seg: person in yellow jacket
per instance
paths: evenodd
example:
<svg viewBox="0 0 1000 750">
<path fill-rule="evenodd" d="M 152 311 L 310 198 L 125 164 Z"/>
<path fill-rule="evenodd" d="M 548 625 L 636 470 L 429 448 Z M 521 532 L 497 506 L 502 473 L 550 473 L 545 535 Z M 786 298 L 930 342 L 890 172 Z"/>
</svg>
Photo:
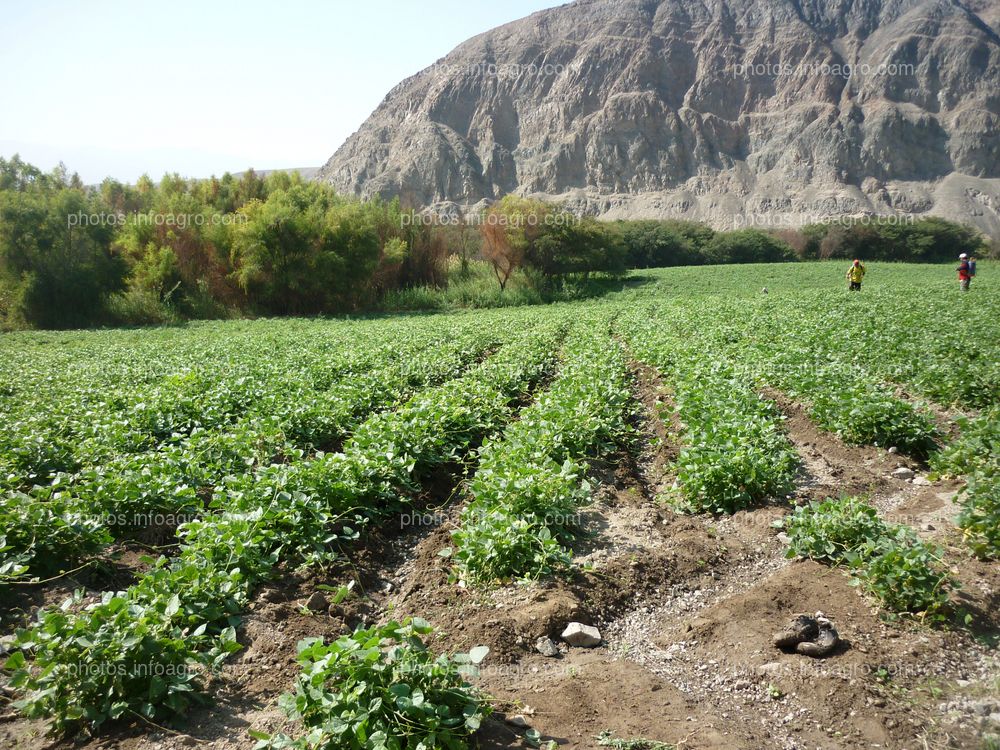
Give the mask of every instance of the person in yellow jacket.
<svg viewBox="0 0 1000 750">
<path fill-rule="evenodd" d="M 847 273 L 846 277 L 850 283 L 849 289 L 853 291 L 860 291 L 862 286 L 862 282 L 866 272 L 865 266 L 856 258 Z"/>
</svg>

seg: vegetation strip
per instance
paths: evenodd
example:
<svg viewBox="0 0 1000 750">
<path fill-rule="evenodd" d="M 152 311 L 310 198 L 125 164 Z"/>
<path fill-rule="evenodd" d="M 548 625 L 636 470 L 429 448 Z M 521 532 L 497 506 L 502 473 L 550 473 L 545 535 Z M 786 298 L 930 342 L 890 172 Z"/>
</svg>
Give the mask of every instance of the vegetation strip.
<svg viewBox="0 0 1000 750">
<path fill-rule="evenodd" d="M 202 671 L 216 668 L 238 648 L 235 628 L 253 587 L 273 576 L 279 561 L 310 563 L 330 561 L 336 554 L 337 543 L 358 534 L 346 521 L 378 519 L 402 507 L 410 490 L 431 470 L 461 456 L 473 441 L 497 428 L 509 415 L 512 402 L 552 366 L 554 346 L 562 331 L 558 322 L 514 338 L 500 352 L 462 377 L 418 394 L 396 411 L 377 414 L 360 426 L 341 453 L 320 456 L 310 461 L 267 467 L 251 477 L 235 477 L 216 488 L 215 505 L 219 512 L 188 523 L 178 531 L 183 543 L 175 560 L 160 559 L 129 592 L 105 594 L 100 602 L 79 610 L 79 599 L 56 610 L 41 610 L 36 626 L 18 632 L 15 654 L 6 663 L 14 672 L 11 684 L 26 695 L 17 705 L 29 716 L 50 718 L 55 731 L 68 731 L 83 724 L 94 729 L 107 720 L 134 714 L 156 722 L 183 713 L 197 696 Z"/>
<path fill-rule="evenodd" d="M 957 520 L 966 541 L 977 556 L 983 559 L 1000 559 L 1000 407 L 995 406 L 975 419 L 960 419 L 961 436 L 932 458 L 931 467 L 935 473 L 942 476 L 964 476 L 967 485 L 961 490 L 958 498 L 962 509 Z"/>
<path fill-rule="evenodd" d="M 680 508 L 693 512 L 732 513 L 785 492 L 792 486 L 798 455 L 782 430 L 782 417 L 773 404 L 760 398 L 754 390 L 752 382 L 728 361 L 706 350 L 685 334 L 673 331 L 661 322 L 647 317 L 622 315 L 617 323 L 635 357 L 659 370 L 671 389 L 682 427 L 680 453 L 675 463 L 676 485 L 673 499 Z"/>
<path fill-rule="evenodd" d="M 462 512 L 461 525 L 453 534 L 453 555 L 460 579 L 472 584 L 486 584 L 518 578 L 535 578 L 569 564 L 568 546 L 576 535 L 580 508 L 589 501 L 588 460 L 606 455 L 625 439 L 631 397 L 622 347 L 608 337 L 606 319 L 597 318 L 580 322 L 568 338 L 559 375 L 503 434 L 485 444 L 480 452 L 477 470 L 469 488 L 472 499 Z"/>
<path fill-rule="evenodd" d="M 278 458 L 287 461 L 301 460 L 306 454 L 302 445 L 325 444 L 342 437 L 369 413 L 392 405 L 414 390 L 457 374 L 496 339 L 490 336 L 461 330 L 454 338 L 438 337 L 405 361 L 385 356 L 385 364 L 332 384 L 309 399 L 300 391 L 278 404 L 277 392 L 289 388 L 282 381 L 262 383 L 254 390 L 268 394 L 254 405 L 253 412 L 232 425 L 213 429 L 196 426 L 188 433 L 179 433 L 155 450 L 139 453 L 127 453 L 100 466 L 90 467 L 72 475 L 57 473 L 48 484 L 36 485 L 27 492 L 9 491 L 0 496 L 0 586 L 72 569 L 88 556 L 97 553 L 112 541 L 153 525 L 176 526 L 200 514 L 213 487 L 225 478 L 267 465 Z M 49 531 L 43 535 L 36 534 L 41 527 Z"/>
<path fill-rule="evenodd" d="M 846 565 L 854 576 L 854 581 L 894 613 L 905 613 L 932 620 L 942 620 L 949 606 L 949 592 L 957 586 L 941 559 L 942 552 L 933 545 L 919 540 L 911 527 L 886 523 L 879 518 L 876 509 L 860 498 L 843 497 L 803 505 L 779 523 L 790 536 L 788 557 L 801 556 L 836 565 Z"/>
</svg>

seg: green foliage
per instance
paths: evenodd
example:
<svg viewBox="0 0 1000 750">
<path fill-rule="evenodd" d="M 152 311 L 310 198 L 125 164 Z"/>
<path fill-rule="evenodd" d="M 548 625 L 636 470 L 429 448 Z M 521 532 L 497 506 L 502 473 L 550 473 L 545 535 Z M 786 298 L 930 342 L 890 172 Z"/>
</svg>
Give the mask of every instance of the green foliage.
<svg viewBox="0 0 1000 750">
<path fill-rule="evenodd" d="M 783 520 L 783 527 L 791 538 L 787 557 L 801 556 L 833 564 L 845 563 L 847 555 L 859 552 L 869 540 L 881 538 L 887 533 L 887 528 L 874 507 L 859 497 L 843 497 L 839 499 L 829 499 L 796 508 L 793 514 Z"/>
<path fill-rule="evenodd" d="M 991 474 L 1000 460 L 1000 407 L 993 407 L 974 419 L 960 418 L 957 422 L 957 426 L 960 431 L 960 438 L 946 446 L 932 457 L 930 463 L 933 470 L 939 475 L 955 477 L 980 473 Z"/>
<path fill-rule="evenodd" d="M 52 178 L 48 181 L 32 181 L 22 190 L 0 190 L 0 272 L 14 287 L 11 315 L 40 328 L 64 328 L 101 323 L 106 317 L 104 302 L 106 295 L 122 288 L 125 264 L 110 252 L 111 228 L 79 220 L 99 212 L 99 205 L 81 191 Z"/>
<path fill-rule="evenodd" d="M 853 572 L 854 582 L 876 598 L 892 612 L 910 614 L 934 620 L 942 619 L 949 606 L 949 592 L 957 585 L 942 563 L 940 551 L 930 544 L 919 540 L 909 527 L 887 524 L 880 519 L 875 509 L 859 498 L 844 497 L 837 500 L 830 499 L 799 508 L 782 523 L 791 538 L 788 553 L 790 557 L 799 555 L 830 563 L 847 565 Z"/>
<path fill-rule="evenodd" d="M 243 207 L 239 213 L 245 220 L 235 226 L 233 242 L 233 262 L 240 285 L 264 311 L 281 314 L 312 313 L 351 308 L 360 302 L 359 293 L 376 268 L 379 255 L 378 237 L 366 211 L 359 204 L 342 202 L 319 185 L 298 185 L 274 192 L 263 202 L 253 202 Z"/>
<path fill-rule="evenodd" d="M 28 695 L 16 704 L 29 718 L 51 718 L 54 731 L 64 732 L 84 723 L 96 728 L 108 720 L 126 717 L 133 712 L 153 721 L 184 713 L 194 697 L 197 661 L 192 645 L 202 638 L 203 631 L 185 632 L 164 620 L 156 609 L 130 603 L 123 597 L 107 594 L 99 604 L 89 606 L 84 615 L 75 614 L 69 607 L 79 605 L 80 595 L 60 608 L 40 611 L 36 627 L 18 632 L 14 652 L 5 665 L 12 673 L 10 685 Z M 23 654 L 30 653 L 34 664 L 28 665 Z"/>
<path fill-rule="evenodd" d="M 843 389 L 838 392 L 828 388 L 813 387 L 811 414 L 818 424 L 840 435 L 845 441 L 856 444 L 872 444 L 886 447 L 895 446 L 915 456 L 926 457 L 937 447 L 939 432 L 930 419 L 911 405 L 870 384 L 845 382 Z M 802 383 L 801 387 L 810 387 Z"/>
<path fill-rule="evenodd" d="M 66 731 L 133 714 L 158 722 L 183 713 L 201 686 L 200 677 L 238 648 L 234 630 L 254 588 L 274 577 L 278 564 L 325 565 L 335 558 L 343 544 L 358 537 L 358 528 L 401 507 L 429 473 L 464 456 L 472 445 L 509 417 L 514 401 L 549 370 L 562 326 L 557 320 L 508 338 L 509 344 L 461 377 L 402 398 L 421 385 L 455 375 L 503 338 L 468 321 L 458 323 L 451 336 L 435 334 L 413 353 L 389 335 L 377 352 L 362 349 L 338 364 L 338 379 L 321 394 L 324 409 L 299 414 L 296 390 L 304 397 L 312 391 L 269 372 L 272 382 L 263 384 L 190 370 L 160 380 L 144 393 L 126 398 L 134 425 L 160 443 L 152 452 L 115 454 L 105 466 L 86 468 L 71 480 L 72 500 L 94 512 L 133 514 L 165 506 L 191 515 L 178 529 L 179 548 L 172 559 L 160 558 L 129 590 L 108 596 L 98 605 L 40 611 L 36 625 L 18 635 L 15 686 L 25 694 L 19 705 L 28 715 L 50 717 L 55 731 Z M 361 420 L 341 452 L 305 454 L 289 445 L 287 439 L 328 440 Z M 3 569 L 11 576 L 22 575 L 25 556 L 5 542 Z M 91 444 L 85 453 L 96 457 L 122 448 L 115 432 L 110 445 Z M 62 539 L 53 554 L 66 557 L 73 547 Z M 402 327 L 432 332 L 436 326 L 412 322 Z M 201 508 L 202 489 L 212 493 L 208 508 Z M 322 345 L 316 354 L 323 366 L 330 366 Z M 125 675 L 106 665 L 125 664 Z M 49 498 L 40 488 L 38 494 L 36 505 Z M 374 363 L 381 368 L 373 375 L 364 375 Z M 270 463 L 277 452 L 286 461 Z M 380 410 L 403 400 L 395 410 Z"/>
<path fill-rule="evenodd" d="M 737 382 L 693 370 L 683 385 L 678 381 L 676 399 L 681 419 L 685 426 L 683 436 L 684 444 L 677 462 L 677 480 L 683 492 L 682 507 L 693 512 L 732 513 L 788 490 L 797 464 L 797 455 L 781 430 L 774 408 Z"/>
<path fill-rule="evenodd" d="M 695 265 L 702 261 L 702 244 L 696 244 L 668 222 L 653 221 L 620 222 L 618 228 L 622 237 L 622 241 L 627 250 L 627 260 L 629 268 L 651 268 L 672 266 Z M 711 239 L 711 231 L 706 242 Z"/>
<path fill-rule="evenodd" d="M 858 558 L 853 564 L 859 568 L 856 577 L 862 587 L 893 612 L 908 613 L 931 619 L 941 619 L 949 606 L 949 591 L 956 586 L 942 562 L 940 551 L 930 544 L 919 541 L 908 528 L 896 528 L 887 535 L 872 541 L 858 553 Z"/>
<path fill-rule="evenodd" d="M 962 252 L 975 256 L 987 254 L 986 240 L 974 229 L 936 217 L 926 217 L 913 222 L 887 222 L 877 223 L 845 220 L 829 224 L 811 225 L 801 230 L 809 239 L 816 254 L 810 257 L 923 262 L 953 261 Z"/>
<path fill-rule="evenodd" d="M 967 542 L 978 557 L 985 559 L 995 559 L 1000 557 L 1000 469 L 994 467 L 990 474 L 980 473 L 970 477 L 961 497 L 962 508 L 957 521 L 959 526 L 963 531 Z"/>
<path fill-rule="evenodd" d="M 692 340 L 692 332 L 643 313 L 621 317 L 619 324 L 636 357 L 660 370 L 672 391 L 673 399 L 681 426 L 681 451 L 673 467 L 676 474 L 676 498 L 678 506 L 690 512 L 732 513 L 784 492 L 792 483 L 797 462 L 796 453 L 781 428 L 781 417 L 772 404 L 757 395 L 752 379 L 716 355 L 709 355 Z"/>
<path fill-rule="evenodd" d="M 961 436 L 932 457 L 931 466 L 938 475 L 965 476 L 967 484 L 960 492 L 959 499 L 962 508 L 957 521 L 974 553 L 985 560 L 1000 557 L 1000 410 L 995 406 L 974 419 L 962 419 L 959 423 Z"/>
<path fill-rule="evenodd" d="M 465 748 L 491 709 L 485 698 L 471 687 L 466 678 L 476 674 L 476 667 L 488 653 L 487 647 L 477 647 L 467 654 L 432 656 L 420 638 L 433 632 L 429 624 L 418 618 L 409 618 L 402 623 L 392 622 L 380 627 L 361 629 L 328 644 L 321 637 L 300 641 L 297 655 L 302 670 L 296 681 L 295 693 L 282 696 L 281 704 L 290 717 L 302 722 L 307 733 L 296 741 L 282 734 L 272 738 L 260 736 L 257 748 L 293 748 L 311 750 L 336 747 L 357 750 L 404 750 L 408 748 Z"/>
<path fill-rule="evenodd" d="M 164 299 L 156 292 L 138 286 L 134 286 L 124 291 L 111 294 L 106 301 L 106 307 L 112 319 L 124 325 L 149 326 L 175 324 L 181 321 L 179 314 L 169 303 L 169 299 Z"/>
<path fill-rule="evenodd" d="M 456 569 L 470 583 L 540 576 L 565 568 L 580 530 L 579 511 L 608 469 L 605 460 L 635 433 L 627 428 L 633 386 L 627 356 L 656 367 L 662 377 L 663 415 L 681 455 L 667 471 L 677 478 L 676 499 L 688 508 L 725 512 L 781 495 L 795 471 L 795 454 L 782 432 L 781 408 L 801 420 L 799 411 L 855 439 L 902 445 L 916 418 L 917 435 L 929 424 L 921 397 L 982 411 L 944 451 L 931 457 L 935 472 L 967 477 L 961 522 L 977 554 L 995 554 L 996 539 L 997 304 L 985 263 L 980 296 L 958 297 L 949 267 L 879 267 L 879 284 L 852 298 L 841 287 L 841 264 L 657 270 L 602 303 L 380 319 L 228 321 L 142 331 L 18 332 L 0 339 L 0 529 L 0 584 L 61 572 L 101 554 L 107 542 L 146 530 L 135 518 L 153 511 L 181 515 L 171 559 L 149 561 L 146 573 L 129 590 L 45 610 L 19 637 L 9 664 L 23 710 L 69 732 L 137 714 L 158 722 L 176 719 L 203 693 L 204 679 L 236 647 L 234 627 L 257 588 L 291 566 L 327 564 L 366 528 L 385 521 L 442 478 L 464 476 L 473 500 L 453 541 Z M 793 515 L 800 552 L 850 566 L 860 585 L 891 608 L 938 618 L 951 585 L 936 549 L 893 527 L 879 525 L 862 506 L 832 506 Z M 170 179 L 130 190 L 106 186 L 113 200 L 145 210 L 152 189 L 173 197 L 192 187 Z M 380 243 L 396 239 L 387 208 L 370 219 Z M 275 190 L 294 191 L 294 182 L 275 181 Z M 169 542 L 175 522 L 161 529 Z M 772 294 L 758 292 L 763 277 Z"/>
<path fill-rule="evenodd" d="M 0 583 L 28 574 L 44 578 L 70 569 L 110 543 L 111 539 L 98 518 L 72 502 L 65 492 L 54 492 L 48 498 L 40 499 L 18 492 L 0 494 Z"/>
<path fill-rule="evenodd" d="M 561 370 L 547 391 L 543 392 L 498 439 L 486 443 L 480 451 L 478 471 L 469 486 L 473 499 L 462 512 L 462 525 L 451 535 L 456 548 L 453 554 L 460 578 L 474 584 L 487 584 L 518 578 L 536 578 L 566 567 L 570 558 L 563 544 L 570 544 L 577 532 L 579 508 L 589 500 L 590 487 L 586 480 L 587 460 L 606 455 L 625 439 L 630 398 L 623 355 L 619 346 L 597 333 L 608 324 L 599 319 L 588 321 L 589 330 L 571 332 L 566 345 Z"/>
<path fill-rule="evenodd" d="M 566 213 L 552 214 L 553 224 L 543 229 L 541 235 L 535 240 L 526 256 L 526 262 L 548 279 L 601 272 L 614 276 L 622 276 L 626 268 L 625 250 L 616 233 L 609 231 L 607 227 L 590 218 L 578 218 Z"/>
<path fill-rule="evenodd" d="M 507 194 L 475 222 L 455 216 L 428 223 L 425 216 L 402 210 L 398 199 L 358 201 L 337 196 L 328 185 L 303 181 L 298 174 L 274 173 L 263 179 L 251 171 L 192 181 L 168 173 L 156 184 L 145 174 L 132 186 L 109 179 L 90 189 L 62 166 L 48 175 L 16 158 L 0 161 L 0 327 L 68 328 L 108 324 L 145 325 L 253 314 L 332 314 L 366 309 L 407 310 L 506 306 L 590 297 L 621 290 L 625 269 L 701 264 L 782 262 L 798 258 L 863 257 L 867 260 L 951 260 L 960 252 L 986 254 L 985 241 L 973 230 L 934 217 L 903 225 L 820 225 L 770 234 L 753 229 L 719 233 L 691 221 L 622 221 L 610 223 L 570 214 L 556 204 Z M 967 396 L 980 398 L 982 379 L 964 385 Z M 483 285 L 475 263 L 489 267 L 491 284 Z M 456 269 L 447 269 L 450 256 L 457 258 Z"/>
<path fill-rule="evenodd" d="M 717 234 L 705 249 L 706 261 L 714 264 L 731 263 L 757 263 L 778 262 L 794 260 L 794 253 L 787 244 L 764 232 L 752 229 L 748 229 Z"/>
<path fill-rule="evenodd" d="M 559 541 L 540 517 L 533 515 L 516 515 L 504 507 L 494 509 L 478 507 L 464 514 L 461 527 L 453 532 L 452 538 L 455 548 L 444 549 L 441 554 L 455 558 L 461 578 L 476 585 L 488 585 L 517 578 L 526 579 L 539 578 L 569 570 L 571 563 L 570 553 Z"/>
</svg>

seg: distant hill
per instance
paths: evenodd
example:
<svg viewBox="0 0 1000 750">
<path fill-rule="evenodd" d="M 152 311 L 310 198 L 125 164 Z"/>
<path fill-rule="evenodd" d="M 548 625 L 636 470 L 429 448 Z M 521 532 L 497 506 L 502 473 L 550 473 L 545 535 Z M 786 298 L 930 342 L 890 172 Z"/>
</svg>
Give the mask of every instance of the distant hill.
<svg viewBox="0 0 1000 750">
<path fill-rule="evenodd" d="M 298 172 L 301 176 L 303 180 L 313 180 L 321 168 L 315 167 L 308 167 L 306 168 L 298 168 L 276 169 L 264 170 L 252 169 L 257 176 L 265 177 L 270 174 L 278 172 L 285 172 L 289 173 Z M 239 173 L 234 173 L 234 177 L 239 178 L 245 173 L 240 171 Z"/>
<path fill-rule="evenodd" d="M 818 214 L 893 213 L 934 214 L 973 224 L 1000 238 L 1000 3 L 993 0 L 580 0 L 503 26 L 469 40 L 428 69 L 400 83 L 316 175 L 340 191 L 361 196 L 400 196 L 406 204 L 423 207 L 451 201 L 468 207 L 515 191 L 567 202 L 570 208 L 605 217 L 684 217 L 731 227 L 739 216 L 806 220 Z"/>
</svg>

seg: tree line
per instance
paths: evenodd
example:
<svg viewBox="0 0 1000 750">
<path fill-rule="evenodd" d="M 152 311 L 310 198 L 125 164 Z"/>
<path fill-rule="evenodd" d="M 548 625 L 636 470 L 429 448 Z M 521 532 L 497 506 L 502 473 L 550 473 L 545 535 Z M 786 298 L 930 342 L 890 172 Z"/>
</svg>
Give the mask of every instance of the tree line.
<svg viewBox="0 0 1000 750">
<path fill-rule="evenodd" d="M 475 266 L 488 269 L 502 294 L 515 276 L 545 293 L 596 276 L 618 279 L 632 269 L 682 265 L 767 262 L 856 257 L 877 260 L 936 261 L 953 259 L 959 252 L 986 253 L 985 241 L 974 230 L 936 218 L 889 226 L 842 223 L 771 232 L 752 229 L 724 232 L 690 221 L 602 221 L 574 215 L 551 203 L 510 195 L 475 215 L 446 214 L 430 217 L 402 207 L 398 200 L 358 200 L 338 195 L 326 184 L 305 181 L 296 173 L 244 174 L 193 180 L 167 174 L 158 183 L 143 175 L 134 185 L 108 179 L 90 188 L 62 165 L 48 174 L 16 157 L 0 160 L 0 323 L 5 327 L 67 328 L 103 325 L 136 325 L 240 315 L 306 315 L 356 312 L 374 308 L 388 293 L 413 288 L 441 288 L 460 281 Z"/>
</svg>

